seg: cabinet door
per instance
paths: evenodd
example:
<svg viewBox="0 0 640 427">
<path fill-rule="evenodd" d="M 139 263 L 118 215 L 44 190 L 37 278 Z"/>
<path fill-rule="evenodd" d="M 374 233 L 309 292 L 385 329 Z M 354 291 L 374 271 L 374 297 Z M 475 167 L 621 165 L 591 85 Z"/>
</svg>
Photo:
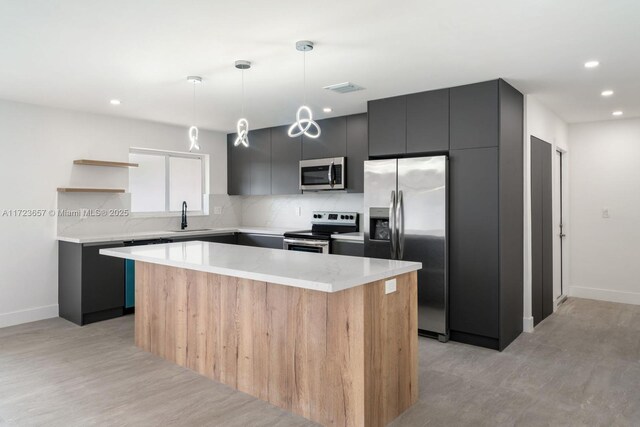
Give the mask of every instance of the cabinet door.
<svg viewBox="0 0 640 427">
<path fill-rule="evenodd" d="M 498 80 L 462 86 L 450 89 L 450 150 L 471 148 L 494 147 L 498 146 L 499 113 L 498 92 Z"/>
<path fill-rule="evenodd" d="M 346 116 L 320 120 L 317 122 L 321 129 L 321 135 L 315 139 L 302 136 L 302 153 L 303 159 L 314 159 L 334 157 L 345 157 L 347 149 L 347 133 Z"/>
<path fill-rule="evenodd" d="M 252 234 L 241 233 L 237 235 L 237 242 L 239 245 L 252 246 L 266 248 L 279 249 L 283 249 L 283 236 L 270 235 Z"/>
<path fill-rule="evenodd" d="M 368 102 L 368 115 L 369 127 L 368 131 L 369 139 L 369 156 L 380 156 L 401 155 L 406 152 L 406 96 L 401 96 L 397 97 L 389 98 Z"/>
<path fill-rule="evenodd" d="M 498 148 L 487 148 L 485 149 L 455 150 L 450 151 L 450 210 L 449 265 L 450 271 L 449 282 L 450 330 L 494 338 L 498 338 L 499 306 L 499 288 L 498 171 Z"/>
<path fill-rule="evenodd" d="M 247 147 L 241 146 L 234 146 L 234 144 L 237 134 L 227 134 L 227 138 L 228 190 L 229 195 L 251 195 L 251 169 L 250 165 L 251 157 L 251 152 Z"/>
<path fill-rule="evenodd" d="M 83 245 L 82 250 L 82 310 L 83 314 L 124 307 L 124 294 L 125 288 L 124 261 L 123 259 L 100 255 L 99 250 L 105 248 L 109 248 L 124 247 L 123 243 L 117 243 L 105 245 Z"/>
<path fill-rule="evenodd" d="M 249 149 L 251 157 L 249 166 L 250 172 L 250 195 L 267 195 L 271 194 L 271 132 L 269 128 L 265 129 L 260 129 L 249 132 Z"/>
<path fill-rule="evenodd" d="M 236 240 L 235 233 L 231 233 L 227 234 L 203 235 L 178 238 L 172 238 L 171 241 L 175 243 L 182 242 L 198 241 L 218 243 L 222 243 L 235 244 Z"/>
<path fill-rule="evenodd" d="M 346 167 L 347 175 L 347 191 L 355 193 L 364 193 L 364 162 L 368 157 L 368 128 L 367 113 L 354 115 L 347 116 L 347 163 Z"/>
<path fill-rule="evenodd" d="M 407 96 L 407 120 L 406 124 L 407 128 L 407 153 L 414 154 L 427 153 L 441 153 L 449 150 L 449 89 L 439 90 L 419 93 Z"/>
<path fill-rule="evenodd" d="M 276 195 L 298 194 L 301 192 L 299 188 L 299 162 L 301 159 L 302 141 L 302 137 L 290 138 L 287 133 L 289 126 L 279 126 L 271 129 L 271 142 L 272 146 L 271 167 L 272 178 L 271 183 L 271 194 Z"/>
<path fill-rule="evenodd" d="M 331 253 L 338 255 L 357 256 L 364 257 L 364 242 L 355 242 L 335 240 L 331 242 Z"/>
</svg>

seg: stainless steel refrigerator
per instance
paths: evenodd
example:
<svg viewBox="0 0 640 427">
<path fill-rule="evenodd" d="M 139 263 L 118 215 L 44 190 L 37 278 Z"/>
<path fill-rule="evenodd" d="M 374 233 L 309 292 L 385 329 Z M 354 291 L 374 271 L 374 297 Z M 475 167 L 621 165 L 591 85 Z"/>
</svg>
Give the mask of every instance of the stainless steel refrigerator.
<svg viewBox="0 0 640 427">
<path fill-rule="evenodd" d="M 418 273 L 418 327 L 420 334 L 436 337 L 442 341 L 447 341 L 449 336 L 448 321 L 447 236 L 447 170 L 448 160 L 446 156 L 365 161 L 364 206 L 365 256 L 374 258 L 395 259 L 422 262 L 423 266 Z"/>
</svg>

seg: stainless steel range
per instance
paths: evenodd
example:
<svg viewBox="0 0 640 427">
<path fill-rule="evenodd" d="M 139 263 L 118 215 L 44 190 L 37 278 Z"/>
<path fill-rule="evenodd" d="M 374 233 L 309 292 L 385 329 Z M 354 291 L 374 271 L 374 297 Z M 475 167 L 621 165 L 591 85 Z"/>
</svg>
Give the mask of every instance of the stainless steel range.
<svg viewBox="0 0 640 427">
<path fill-rule="evenodd" d="M 340 212 L 314 211 L 311 222 L 312 226 L 311 230 L 307 230 L 294 232 L 288 232 L 284 234 L 284 244 L 283 249 L 286 250 L 327 254 L 331 252 L 331 235 L 338 233 L 342 233 L 355 232 L 359 231 L 358 212 Z"/>
</svg>

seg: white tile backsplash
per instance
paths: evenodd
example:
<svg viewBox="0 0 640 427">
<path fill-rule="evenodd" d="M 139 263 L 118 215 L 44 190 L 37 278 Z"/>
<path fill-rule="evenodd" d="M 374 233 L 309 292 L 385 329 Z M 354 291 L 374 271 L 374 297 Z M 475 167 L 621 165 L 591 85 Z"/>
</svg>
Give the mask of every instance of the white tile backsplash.
<svg viewBox="0 0 640 427">
<path fill-rule="evenodd" d="M 310 226 L 312 212 L 316 210 L 333 211 L 357 211 L 362 219 L 363 205 L 363 194 L 319 192 L 298 195 L 276 196 L 242 196 L 242 225 L 247 226 L 273 227 L 286 228 L 292 227 L 297 228 L 305 228 Z"/>
<path fill-rule="evenodd" d="M 189 216 L 189 228 L 232 227 L 245 226 L 283 228 L 309 228 L 312 212 L 316 210 L 333 211 L 357 211 L 362 219 L 363 205 L 363 194 L 318 192 L 299 195 L 277 196 L 243 196 L 209 195 L 209 216 Z M 57 216 L 57 235 L 74 236 L 104 235 L 115 233 L 172 230 L 179 229 L 180 217 L 143 217 L 139 215 L 131 214 L 127 216 Z M 76 212 L 82 209 L 89 210 L 104 209 L 109 210 L 130 209 L 130 194 L 72 193 L 58 193 L 57 205 L 59 210 Z"/>
<path fill-rule="evenodd" d="M 134 214 L 127 216 L 85 217 L 69 216 L 58 216 L 57 235 L 74 236 L 99 235 L 124 232 L 135 232 L 173 230 L 178 229 L 180 225 L 180 216 L 162 217 L 146 217 Z M 242 216 L 241 199 L 237 197 L 230 197 L 226 195 L 209 195 L 210 214 L 206 216 L 199 216 L 191 215 L 188 219 L 190 228 L 238 227 Z M 58 193 L 58 211 L 62 210 L 77 211 L 81 209 L 130 209 L 130 194 L 126 193 L 122 194 L 76 193 Z M 221 214 L 213 214 L 220 209 Z"/>
</svg>

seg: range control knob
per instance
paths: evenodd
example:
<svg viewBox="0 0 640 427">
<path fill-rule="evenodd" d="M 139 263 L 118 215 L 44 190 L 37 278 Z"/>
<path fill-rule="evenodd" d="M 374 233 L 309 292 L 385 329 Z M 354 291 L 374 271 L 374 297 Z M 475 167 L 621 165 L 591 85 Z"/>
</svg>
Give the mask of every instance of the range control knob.
<svg viewBox="0 0 640 427">
<path fill-rule="evenodd" d="M 353 220 L 354 218 L 353 214 L 352 216 L 351 214 L 349 217 L 350 220 Z"/>
</svg>

